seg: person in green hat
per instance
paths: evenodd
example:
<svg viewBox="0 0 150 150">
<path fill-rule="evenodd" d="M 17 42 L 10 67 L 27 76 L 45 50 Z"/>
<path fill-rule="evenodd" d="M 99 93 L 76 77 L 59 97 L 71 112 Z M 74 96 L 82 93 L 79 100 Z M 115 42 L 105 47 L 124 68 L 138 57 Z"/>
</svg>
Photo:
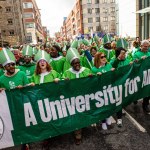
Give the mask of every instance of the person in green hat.
<svg viewBox="0 0 150 150">
<path fill-rule="evenodd" d="M 49 63 L 50 57 L 50 55 L 46 52 L 42 50 L 40 51 L 35 55 L 35 59 L 37 63 L 35 72 L 32 77 L 31 79 L 31 83 L 32 82 L 36 84 L 40 84 L 50 82 L 58 82 L 60 77 L 60 74 L 54 70 L 52 70 L 52 68 Z"/>
<path fill-rule="evenodd" d="M 101 52 L 105 54 L 108 62 L 110 62 L 110 60 L 114 57 L 115 53 L 115 52 L 116 51 L 112 50 L 111 45 L 111 37 L 107 34 L 105 34 L 102 40 L 103 42 L 103 44 L 99 50 L 99 52 Z"/>
<path fill-rule="evenodd" d="M 80 61 L 80 56 L 77 50 L 78 49 L 72 48 L 70 48 L 67 52 L 66 58 L 68 61 L 69 63 L 70 61 L 71 68 L 64 72 L 63 76 L 62 77 L 67 80 L 72 79 L 80 78 L 84 77 L 91 76 L 92 73 L 91 72 L 88 68 L 82 67 L 81 68 Z M 81 132 L 81 128 L 80 130 L 77 130 L 73 133 L 75 133 L 75 142 L 78 146 L 81 142 L 82 136 Z"/>
<path fill-rule="evenodd" d="M 53 70 L 54 70 L 60 74 L 61 76 L 63 74 L 63 70 L 65 59 L 65 57 L 59 55 L 60 49 L 60 47 L 56 45 L 53 45 L 50 49 L 50 57 L 51 55 L 50 64 L 52 66 Z"/>
<path fill-rule="evenodd" d="M 35 69 L 35 64 L 32 60 L 33 51 L 32 46 L 31 48 L 28 44 L 28 46 L 24 47 L 22 51 L 23 59 L 24 59 L 24 63 L 18 67 L 19 69 L 25 73 L 29 81 L 30 82 L 31 82 L 31 78 L 34 73 Z"/>
</svg>

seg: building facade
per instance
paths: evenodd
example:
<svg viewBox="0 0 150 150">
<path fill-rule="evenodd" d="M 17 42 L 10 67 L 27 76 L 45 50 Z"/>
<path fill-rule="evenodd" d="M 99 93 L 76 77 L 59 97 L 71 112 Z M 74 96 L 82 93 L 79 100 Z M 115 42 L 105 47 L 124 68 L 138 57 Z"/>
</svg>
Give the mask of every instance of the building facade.
<svg viewBox="0 0 150 150">
<path fill-rule="evenodd" d="M 137 36 L 138 36 L 142 39 L 146 39 L 150 38 L 150 0 L 137 0 L 136 6 L 137 10 L 136 12 L 137 16 Z"/>
<path fill-rule="evenodd" d="M 66 20 L 66 24 L 67 36 L 79 36 L 83 34 L 86 35 L 105 33 L 116 34 L 116 7 L 115 0 L 76 0 L 76 3 L 73 9 L 70 13 Z"/>
<path fill-rule="evenodd" d="M 26 41 L 27 43 L 31 43 L 35 44 L 39 42 L 43 42 L 44 40 L 42 25 L 41 20 L 41 15 L 38 7 L 35 0 L 23 0 L 23 16 L 24 24 L 26 32 Z"/>
<path fill-rule="evenodd" d="M 25 31 L 23 23 L 22 14 L 23 9 L 21 3 L 22 5 L 22 1 L 20 0 L 7 0 L 3 1 L 0 1 L 0 36 L 0 43 L 1 47 L 4 43 L 10 43 L 8 44 L 15 45 L 21 43 L 23 43 L 25 40 Z"/>
</svg>

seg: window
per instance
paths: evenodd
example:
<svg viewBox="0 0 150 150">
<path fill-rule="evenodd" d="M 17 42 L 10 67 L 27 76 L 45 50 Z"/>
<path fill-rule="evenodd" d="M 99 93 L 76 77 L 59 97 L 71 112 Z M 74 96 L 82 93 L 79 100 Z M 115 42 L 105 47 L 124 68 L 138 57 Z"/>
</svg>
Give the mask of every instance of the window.
<svg viewBox="0 0 150 150">
<path fill-rule="evenodd" d="M 88 31 L 90 32 L 93 31 L 93 27 L 88 27 Z"/>
<path fill-rule="evenodd" d="M 115 16 L 111 16 L 111 21 L 115 21 Z"/>
<path fill-rule="evenodd" d="M 107 0 L 103 0 L 102 3 L 107 3 Z"/>
<path fill-rule="evenodd" d="M 95 13 L 99 13 L 100 11 L 100 9 L 99 8 L 95 8 Z"/>
<path fill-rule="evenodd" d="M 8 25 L 12 25 L 13 23 L 13 19 L 9 19 L 7 20 L 8 24 Z"/>
<path fill-rule="evenodd" d="M 6 7 L 6 12 L 11 12 L 11 7 Z"/>
<path fill-rule="evenodd" d="M 115 7 L 112 7 L 110 8 L 111 12 L 115 12 Z"/>
<path fill-rule="evenodd" d="M 100 18 L 98 17 L 96 17 L 96 22 L 100 22 Z"/>
<path fill-rule="evenodd" d="M 95 4 L 99 4 L 99 0 L 95 0 Z"/>
<path fill-rule="evenodd" d="M 9 33 L 9 35 L 14 35 L 14 30 L 10 30 Z"/>
<path fill-rule="evenodd" d="M 115 0 L 110 0 L 111 3 L 115 3 Z"/>
<path fill-rule="evenodd" d="M 103 17 L 103 21 L 106 22 L 108 21 L 108 17 Z"/>
<path fill-rule="evenodd" d="M 34 23 L 27 23 L 25 24 L 26 28 L 34 28 L 34 26 L 35 28 Z"/>
<path fill-rule="evenodd" d="M 32 34 L 31 33 L 27 33 L 26 39 L 26 43 L 27 42 L 31 43 L 32 41 Z"/>
<path fill-rule="evenodd" d="M 34 18 L 34 14 L 32 13 L 25 13 L 24 16 L 24 18 Z"/>
<path fill-rule="evenodd" d="M 91 0 L 87 0 L 87 4 L 91 4 L 93 2 Z"/>
<path fill-rule="evenodd" d="M 96 26 L 96 31 L 100 31 L 100 26 Z"/>
<path fill-rule="evenodd" d="M 90 8 L 88 8 L 88 14 L 92 14 L 92 9 Z"/>
<path fill-rule="evenodd" d="M 104 8 L 103 9 L 103 13 L 108 13 L 108 9 Z"/>
<path fill-rule="evenodd" d="M 93 23 L 93 18 L 88 18 L 88 23 Z"/>
<path fill-rule="evenodd" d="M 33 8 L 33 4 L 30 2 L 26 3 L 23 3 L 23 8 L 26 8 L 24 9 L 29 8 Z"/>
<path fill-rule="evenodd" d="M 0 12 L 4 11 L 3 10 L 2 6 L 0 6 Z"/>
<path fill-rule="evenodd" d="M 105 27 L 104 25 L 104 30 L 107 31 L 108 29 L 108 25 L 106 25 Z"/>
</svg>

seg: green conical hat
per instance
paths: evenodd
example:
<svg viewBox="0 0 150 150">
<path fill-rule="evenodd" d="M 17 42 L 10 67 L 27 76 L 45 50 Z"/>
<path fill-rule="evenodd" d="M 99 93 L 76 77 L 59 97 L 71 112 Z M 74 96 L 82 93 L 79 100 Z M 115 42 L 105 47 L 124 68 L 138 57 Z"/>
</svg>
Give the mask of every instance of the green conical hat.
<svg viewBox="0 0 150 150">
<path fill-rule="evenodd" d="M 77 48 L 78 46 L 78 40 L 74 40 L 71 45 L 72 48 Z"/>
<path fill-rule="evenodd" d="M 128 43 L 125 39 L 121 38 L 117 40 L 116 48 L 117 47 L 118 48 L 119 47 L 123 47 L 121 48 L 127 49 L 128 45 Z"/>
<path fill-rule="evenodd" d="M 50 55 L 45 51 L 41 50 L 40 49 L 36 55 L 35 54 L 35 59 L 37 62 L 41 60 L 44 60 L 48 62 L 49 64 L 50 59 Z"/>
<path fill-rule="evenodd" d="M 24 47 L 22 51 L 22 55 L 25 56 L 31 56 L 32 58 L 33 51 L 32 47 L 31 47 L 28 45 Z"/>
<path fill-rule="evenodd" d="M 103 44 L 111 43 L 111 39 L 110 35 L 106 34 L 105 34 L 102 40 L 103 40 Z"/>
<path fill-rule="evenodd" d="M 67 48 L 65 44 L 62 50 L 63 51 L 68 51 L 66 50 Z"/>
<path fill-rule="evenodd" d="M 15 63 L 15 56 L 14 55 L 9 49 L 3 48 L 0 52 L 0 64 L 2 64 L 4 66 L 9 63 Z"/>
<path fill-rule="evenodd" d="M 82 42 L 84 45 L 89 46 L 90 44 L 88 40 L 87 39 L 83 39 Z"/>
<path fill-rule="evenodd" d="M 38 50 L 36 47 L 33 47 L 32 50 L 32 55 L 33 55 L 37 54 Z"/>
<path fill-rule="evenodd" d="M 72 61 L 77 58 L 80 58 L 80 56 L 77 50 L 78 49 L 73 48 L 69 48 L 68 52 L 67 50 L 66 60 L 71 64 Z"/>
</svg>

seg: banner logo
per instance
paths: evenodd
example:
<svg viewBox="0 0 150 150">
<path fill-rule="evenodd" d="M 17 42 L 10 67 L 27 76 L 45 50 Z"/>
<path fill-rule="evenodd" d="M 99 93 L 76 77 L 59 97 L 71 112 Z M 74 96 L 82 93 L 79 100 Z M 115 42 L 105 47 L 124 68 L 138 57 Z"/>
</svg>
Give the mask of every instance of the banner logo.
<svg viewBox="0 0 150 150">
<path fill-rule="evenodd" d="M 0 141 L 2 139 L 4 132 L 4 123 L 1 117 L 0 118 Z"/>
</svg>

